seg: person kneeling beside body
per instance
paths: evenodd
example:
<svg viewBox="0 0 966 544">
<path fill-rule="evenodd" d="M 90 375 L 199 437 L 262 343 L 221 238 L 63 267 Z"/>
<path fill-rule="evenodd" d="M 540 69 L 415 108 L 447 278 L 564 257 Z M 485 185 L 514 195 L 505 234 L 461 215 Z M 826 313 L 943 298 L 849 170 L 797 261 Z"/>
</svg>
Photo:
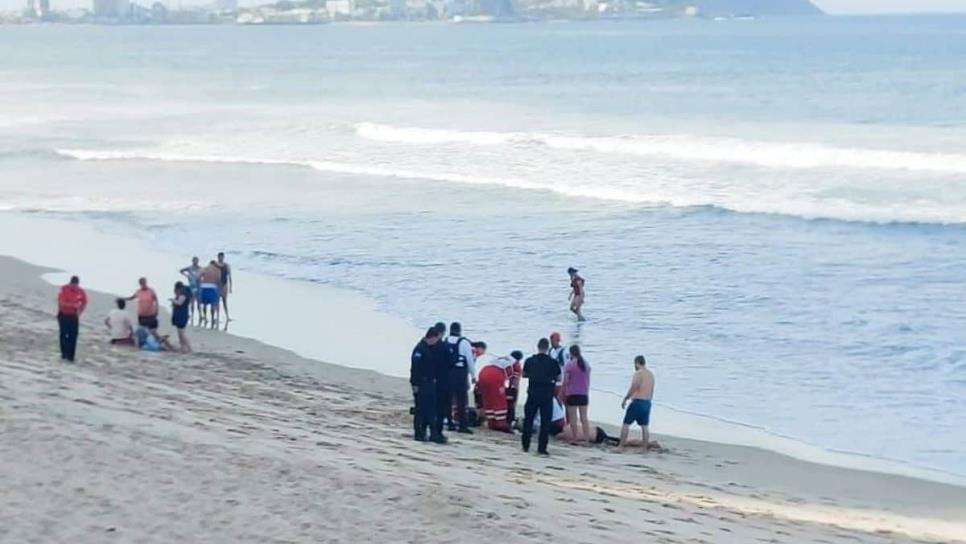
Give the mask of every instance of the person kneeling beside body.
<svg viewBox="0 0 966 544">
<path fill-rule="evenodd" d="M 497 358 L 487 362 L 481 369 L 477 383 L 479 395 L 478 406 L 482 408 L 488 427 L 492 430 L 511 432 L 509 415 L 508 390 L 511 388 L 515 390 L 519 381 L 521 361 L 523 357 L 522 351 L 513 351 L 510 356 Z"/>
</svg>

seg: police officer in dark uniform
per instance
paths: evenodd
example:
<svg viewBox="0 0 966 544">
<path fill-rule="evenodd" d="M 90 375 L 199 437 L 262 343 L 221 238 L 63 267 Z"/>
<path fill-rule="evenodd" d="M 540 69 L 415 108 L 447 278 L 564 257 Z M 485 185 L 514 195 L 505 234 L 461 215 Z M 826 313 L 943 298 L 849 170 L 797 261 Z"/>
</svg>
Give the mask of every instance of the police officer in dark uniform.
<svg viewBox="0 0 966 544">
<path fill-rule="evenodd" d="M 438 443 L 445 443 L 446 439 L 442 434 L 442 419 L 438 417 L 437 384 L 441 368 L 445 368 L 445 353 L 439 346 L 440 336 L 438 330 L 434 327 L 428 330 L 425 336 L 416 346 L 413 350 L 411 358 L 410 380 L 415 400 L 414 425 L 414 440 L 423 442 L 427 441 L 426 431 L 428 426 L 430 433 L 429 440 Z"/>
<path fill-rule="evenodd" d="M 451 405 L 450 410 L 455 404 L 455 413 L 450 417 L 449 430 L 465 434 L 473 434 L 468 425 L 468 416 L 467 411 L 469 387 L 469 381 L 475 382 L 475 360 L 472 350 L 472 342 L 467 338 L 462 336 L 461 323 L 453 322 L 450 326 L 450 336 L 445 340 L 450 368 L 449 392 Z"/>
<path fill-rule="evenodd" d="M 538 353 L 525 360 L 523 371 L 523 377 L 528 379 L 528 397 L 525 404 L 524 413 L 523 431 L 521 437 L 523 452 L 529 451 L 533 432 L 533 421 L 539 412 L 540 426 L 538 440 L 538 453 L 545 455 L 549 454 L 547 450 L 551 426 L 555 385 L 559 378 L 561 372 L 558 363 L 547 354 L 551 343 L 545 338 L 541 338 L 538 343 Z"/>
<path fill-rule="evenodd" d="M 439 341 L 434 347 L 439 358 L 438 363 L 436 379 L 436 396 L 437 402 L 436 415 L 439 427 L 441 430 L 447 421 L 452 421 L 451 396 L 450 388 L 449 384 L 450 380 L 450 373 L 452 366 L 450 359 L 448 347 L 446 346 L 447 330 L 446 324 L 442 322 L 438 322 L 434 327 L 439 334 Z"/>
</svg>

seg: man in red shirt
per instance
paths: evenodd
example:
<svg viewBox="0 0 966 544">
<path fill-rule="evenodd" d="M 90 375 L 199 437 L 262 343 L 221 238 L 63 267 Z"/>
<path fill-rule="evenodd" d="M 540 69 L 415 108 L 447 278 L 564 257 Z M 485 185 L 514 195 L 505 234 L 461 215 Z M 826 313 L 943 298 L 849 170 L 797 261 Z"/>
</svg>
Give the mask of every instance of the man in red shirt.
<svg viewBox="0 0 966 544">
<path fill-rule="evenodd" d="M 79 329 L 79 317 L 87 307 L 87 297 L 85 292 L 79 285 L 79 280 L 78 276 L 73 276 L 68 284 L 61 287 L 58 297 L 58 317 L 61 355 L 63 360 L 74 362 Z"/>
</svg>

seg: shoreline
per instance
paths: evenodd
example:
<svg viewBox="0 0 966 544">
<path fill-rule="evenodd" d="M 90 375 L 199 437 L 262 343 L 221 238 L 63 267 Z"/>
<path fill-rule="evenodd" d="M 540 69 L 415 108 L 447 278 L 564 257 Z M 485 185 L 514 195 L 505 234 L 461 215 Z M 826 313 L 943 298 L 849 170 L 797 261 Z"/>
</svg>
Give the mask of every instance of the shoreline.
<svg viewBox="0 0 966 544">
<path fill-rule="evenodd" d="M 496 478 L 497 489 L 507 492 L 503 476 L 526 489 L 538 488 L 541 492 L 524 500 L 556 512 L 555 501 L 543 494 L 555 491 L 586 508 L 605 508 L 594 516 L 623 512 L 625 503 L 650 523 L 677 525 L 665 535 L 669 542 L 693 541 L 733 513 L 740 524 L 717 528 L 733 542 L 751 541 L 750 531 L 796 536 L 793 531 L 830 531 L 823 539 L 834 541 L 856 540 L 856 533 L 866 542 L 902 542 L 906 537 L 937 542 L 961 541 L 966 529 L 961 513 L 966 512 L 966 488 L 903 477 L 817 465 L 759 449 L 661 436 L 669 454 L 619 454 L 606 447 L 574 447 L 551 443 L 552 464 L 568 468 L 541 467 L 547 461 L 520 453 L 517 442 L 498 433 L 480 432 L 471 437 L 451 436 L 452 443 L 426 459 L 435 464 L 438 455 L 468 460 L 467 470 L 482 470 L 483 478 Z M 177 420 L 190 410 L 183 405 L 198 387 L 221 387 L 221 381 L 240 380 L 245 407 L 239 417 L 266 409 L 287 422 L 288 397 L 313 396 L 319 391 L 348 395 L 335 406 L 344 404 L 367 423 L 350 425 L 347 437 L 337 412 L 320 421 L 315 432 L 303 427 L 300 433 L 317 433 L 329 426 L 349 441 L 331 452 L 343 452 L 361 442 L 391 440 L 389 447 L 368 446 L 363 452 L 376 451 L 390 459 L 406 459 L 408 450 L 426 447 L 410 440 L 405 381 L 369 370 L 351 368 L 303 358 L 288 350 L 218 331 L 193 329 L 188 332 L 199 353 L 184 356 L 172 353 L 150 354 L 108 347 L 97 331 L 113 296 L 89 288 L 91 303 L 83 320 L 78 366 L 55 362 L 56 327 L 50 305 L 57 288 L 42 280 L 53 272 L 10 257 L 0 257 L 0 301 L 6 315 L 20 311 L 32 317 L 5 323 L 1 330 L 23 325 L 36 332 L 36 319 L 46 327 L 23 353 L 47 352 L 50 360 L 38 360 L 44 376 L 51 376 L 79 395 L 68 409 L 86 412 L 117 398 L 97 396 L 94 385 L 79 385 L 86 373 L 127 372 L 118 379 L 95 378 L 95 386 L 126 379 L 137 392 L 136 404 L 152 398 L 152 390 L 173 391 L 166 404 Z M 145 426 L 164 424 L 158 435 L 202 442 L 185 430 L 168 429 L 172 419 L 149 414 L 139 417 L 135 433 L 150 433 Z M 187 379 L 190 390 L 156 385 L 158 371 L 167 379 Z M 290 456 L 304 438 L 294 435 L 280 444 L 278 455 Z M 640 539 L 640 533 L 612 533 L 605 538 L 623 542 Z M 21 412 L 31 388 L 11 390 Z M 592 537 L 586 533 L 559 534 L 554 539 L 580 542 Z M 237 442 L 238 454 L 256 451 L 264 444 Z M 454 474 L 445 471 L 432 475 L 445 490 Z M 504 459 L 512 466 L 487 468 L 488 459 Z M 20 371 L 25 365 L 15 357 L 1 364 Z M 113 432 L 125 423 L 112 418 L 104 424 Z M 227 406 L 211 412 L 214 422 L 224 416 Z M 15 431 L 23 416 L 2 424 Z M 9 392 L 0 391 L 0 407 L 10 399 Z M 257 405 L 254 393 L 264 396 L 269 405 Z M 664 504 L 656 513 L 640 504 Z M 258 376 L 235 375 L 255 367 Z M 208 371 L 215 372 L 216 384 L 203 378 Z M 206 448 L 216 447 L 219 441 L 205 438 Z M 372 468 L 363 461 L 358 468 L 367 474 Z M 45 410 L 43 432 L 51 429 Z M 399 482 L 380 483 L 392 491 Z M 191 364 L 191 371 L 173 370 Z M 18 499 L 16 489 L 6 499 Z M 590 466 L 596 469 L 575 475 Z M 211 370 L 224 363 L 228 368 Z"/>
<path fill-rule="evenodd" d="M 405 377 L 408 370 L 407 355 L 422 332 L 401 318 L 387 314 L 365 296 L 339 288 L 235 270 L 243 296 L 230 298 L 230 308 L 241 318 L 231 322 L 230 331 L 233 335 L 260 341 L 317 361 L 337 361 L 343 366 L 372 370 L 388 376 Z M 125 285 L 135 290 L 137 276 L 146 275 L 162 301 L 168 299 L 167 286 L 181 278 L 176 272 L 187 260 L 148 249 L 140 239 L 103 232 L 83 221 L 36 216 L 17 212 L 0 213 L 0 226 L 8 232 L 32 232 L 31 240 L 0 240 L 0 252 L 39 266 L 61 268 L 67 262 L 73 263 L 71 273 L 80 274 L 84 286 L 106 292 L 114 292 Z M 718 444 L 756 448 L 801 461 L 868 472 L 902 476 L 966 488 L 966 476 L 857 453 L 833 451 L 747 424 L 677 409 L 659 401 L 655 405 L 653 432 L 656 436 L 682 438 Z M 606 426 L 620 423 L 619 393 L 594 389 L 595 396 L 613 396 L 614 402 L 595 402 L 591 416 L 594 421 Z M 120 246 L 124 248 L 125 259 L 122 266 L 108 267 L 89 255 L 113 255 Z M 313 306 L 305 304 L 306 300 L 321 301 L 338 308 L 339 318 L 333 320 Z M 44 273 L 44 280 L 55 284 L 66 282 L 67 272 Z M 368 342 L 366 331 L 378 331 L 380 342 Z M 437 316 L 423 316 L 423 322 L 437 322 Z M 166 273 L 170 281 L 156 279 Z M 365 351 L 357 348 L 367 341 Z"/>
<path fill-rule="evenodd" d="M 236 270 L 233 275 L 240 281 L 243 297 L 230 298 L 230 307 L 240 318 L 230 323 L 230 334 L 292 352 L 309 360 L 336 361 L 343 366 L 374 371 L 395 378 L 405 377 L 408 370 L 407 356 L 421 331 L 401 318 L 389 315 L 364 295 L 338 288 Z M 34 216 L 17 212 L 1 212 L 0 225 L 8 232 L 32 232 L 32 240 L 0 240 L 0 255 L 6 254 L 34 265 L 53 269 L 42 276 L 50 284 L 64 283 L 70 274 L 80 274 L 84 286 L 103 292 L 116 292 L 119 286 L 129 286 L 133 293 L 138 275 L 146 275 L 162 301 L 168 299 L 167 286 L 181 278 L 176 272 L 187 260 L 148 249 L 136 238 L 102 232 L 92 225 L 78 220 Z M 673 437 L 721 445 L 753 448 L 799 461 L 878 474 L 899 476 L 966 488 L 966 476 L 857 453 L 832 451 L 752 425 L 677 409 L 658 401 L 655 405 L 653 434 L 661 438 Z M 595 396 L 614 396 L 614 402 L 595 402 L 592 416 L 595 423 L 613 429 L 621 418 L 618 393 L 594 389 Z M 124 247 L 125 265 L 105 269 L 100 261 L 86 255 L 110 255 Z M 331 319 L 317 308 L 304 303 L 318 300 L 338 309 L 339 319 Z M 367 343 L 364 353 L 358 347 L 372 330 L 377 330 L 381 341 Z M 57 271 L 66 262 L 73 262 L 71 273 Z M 436 322 L 436 316 L 424 316 L 425 323 Z M 153 279 L 166 273 L 171 281 Z M 269 312 L 278 308 L 278 316 Z"/>
</svg>

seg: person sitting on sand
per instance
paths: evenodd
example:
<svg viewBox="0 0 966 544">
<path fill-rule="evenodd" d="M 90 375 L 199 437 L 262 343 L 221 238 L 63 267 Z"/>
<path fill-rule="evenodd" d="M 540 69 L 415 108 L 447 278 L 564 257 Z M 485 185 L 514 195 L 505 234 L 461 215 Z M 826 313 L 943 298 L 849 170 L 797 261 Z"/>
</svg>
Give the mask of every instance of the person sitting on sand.
<svg viewBox="0 0 966 544">
<path fill-rule="evenodd" d="M 480 370 L 477 385 L 480 396 L 479 408 L 481 408 L 488 426 L 492 430 L 511 432 L 510 420 L 508 414 L 507 390 L 510 386 L 515 387 L 519 380 L 523 355 L 521 351 L 513 351 L 510 356 L 495 358 L 485 363 Z"/>
<path fill-rule="evenodd" d="M 176 328 L 179 341 L 179 348 L 182 353 L 191 353 L 191 347 L 185 331 L 187 325 L 189 320 L 189 311 L 191 302 L 190 291 L 182 282 L 179 281 L 174 284 L 174 298 L 170 299 L 172 306 L 172 325 Z"/>
<path fill-rule="evenodd" d="M 566 415 L 571 433 L 575 441 L 584 440 L 590 442 L 590 427 L 588 419 L 588 411 L 591 368 L 583 357 L 579 346 L 574 345 L 569 348 L 569 359 L 565 366 L 562 387 L 562 395 L 566 408 Z M 578 419 L 579 418 L 580 428 L 578 428 Z"/>
<path fill-rule="evenodd" d="M 126 310 L 126 301 L 122 298 L 116 298 L 116 308 L 111 310 L 105 320 L 105 324 L 108 328 L 111 336 L 110 343 L 113 345 L 127 345 L 132 346 L 135 344 L 133 335 L 134 331 L 133 324 L 129 314 Z"/>
<path fill-rule="evenodd" d="M 622 409 L 626 407 L 626 411 L 621 432 L 620 448 L 625 448 L 628 444 L 628 437 L 630 425 L 636 422 L 642 428 L 642 445 L 646 452 L 649 446 L 649 422 L 655 382 L 654 376 L 646 367 L 646 363 L 644 355 L 638 355 L 634 361 L 635 371 L 629 389 L 621 404 Z M 630 399 L 630 406 L 626 405 Z"/>
</svg>

